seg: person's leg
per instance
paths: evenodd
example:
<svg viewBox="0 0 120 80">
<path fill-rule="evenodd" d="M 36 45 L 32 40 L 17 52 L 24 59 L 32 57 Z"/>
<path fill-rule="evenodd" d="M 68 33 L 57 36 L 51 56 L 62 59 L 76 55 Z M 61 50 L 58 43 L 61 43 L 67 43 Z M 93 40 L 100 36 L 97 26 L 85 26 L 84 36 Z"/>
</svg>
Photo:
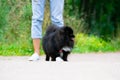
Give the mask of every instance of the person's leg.
<svg viewBox="0 0 120 80">
<path fill-rule="evenodd" d="M 64 4 L 64 0 L 50 0 L 50 12 L 52 24 L 54 24 L 60 27 L 62 27 L 64 25 L 63 16 Z"/>
<path fill-rule="evenodd" d="M 33 12 L 32 21 L 31 34 L 31 36 L 33 40 L 34 53 L 29 60 L 31 60 L 35 58 L 33 57 L 35 53 L 38 55 L 40 55 L 39 50 L 40 52 L 40 40 L 42 37 L 42 24 L 44 16 L 44 12 L 45 0 L 32 0 L 32 14 Z"/>
<path fill-rule="evenodd" d="M 40 55 L 40 39 L 33 39 L 33 41 L 34 53 L 38 53 L 36 54 Z"/>
</svg>

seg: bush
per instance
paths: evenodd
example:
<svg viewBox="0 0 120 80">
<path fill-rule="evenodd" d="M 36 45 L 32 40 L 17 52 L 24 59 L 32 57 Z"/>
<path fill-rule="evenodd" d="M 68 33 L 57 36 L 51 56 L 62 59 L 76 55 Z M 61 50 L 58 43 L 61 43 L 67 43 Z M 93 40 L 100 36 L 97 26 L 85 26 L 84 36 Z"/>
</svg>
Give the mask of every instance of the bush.
<svg viewBox="0 0 120 80">
<path fill-rule="evenodd" d="M 75 47 L 73 51 L 74 52 L 86 53 L 87 52 L 102 52 L 113 51 L 117 51 L 117 49 L 114 45 L 113 47 L 114 44 L 112 44 L 109 42 L 107 42 L 102 39 L 92 35 L 90 36 L 80 33 L 81 34 L 76 34 L 75 43 Z"/>
</svg>

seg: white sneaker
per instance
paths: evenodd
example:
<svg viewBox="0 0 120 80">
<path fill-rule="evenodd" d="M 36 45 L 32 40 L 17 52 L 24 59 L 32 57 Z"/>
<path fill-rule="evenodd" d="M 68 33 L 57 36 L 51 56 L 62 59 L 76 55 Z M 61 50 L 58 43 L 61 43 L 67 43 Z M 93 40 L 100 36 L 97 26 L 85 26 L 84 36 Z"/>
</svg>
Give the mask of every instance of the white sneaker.
<svg viewBox="0 0 120 80">
<path fill-rule="evenodd" d="M 35 53 L 27 60 L 32 61 L 36 61 L 40 59 L 40 56 L 36 53 Z"/>
<path fill-rule="evenodd" d="M 59 56 L 58 58 L 57 56 L 56 61 L 60 62 L 64 62 L 63 61 Z"/>
</svg>

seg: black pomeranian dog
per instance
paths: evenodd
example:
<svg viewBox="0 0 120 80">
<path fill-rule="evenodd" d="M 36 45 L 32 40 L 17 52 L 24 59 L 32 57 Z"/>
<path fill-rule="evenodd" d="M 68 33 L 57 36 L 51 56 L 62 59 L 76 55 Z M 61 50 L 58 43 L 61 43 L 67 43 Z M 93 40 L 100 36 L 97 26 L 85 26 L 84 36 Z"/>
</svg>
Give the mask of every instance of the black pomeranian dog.
<svg viewBox="0 0 120 80">
<path fill-rule="evenodd" d="M 74 45 L 74 37 L 76 36 L 74 36 L 72 28 L 68 26 L 59 27 L 55 25 L 51 25 L 47 28 L 46 33 L 42 40 L 43 49 L 46 55 L 46 61 L 50 61 L 49 60 L 51 57 L 51 61 L 56 61 L 56 58 L 59 57 L 64 61 L 68 61 L 67 59 L 68 55 L 71 51 Z"/>
</svg>

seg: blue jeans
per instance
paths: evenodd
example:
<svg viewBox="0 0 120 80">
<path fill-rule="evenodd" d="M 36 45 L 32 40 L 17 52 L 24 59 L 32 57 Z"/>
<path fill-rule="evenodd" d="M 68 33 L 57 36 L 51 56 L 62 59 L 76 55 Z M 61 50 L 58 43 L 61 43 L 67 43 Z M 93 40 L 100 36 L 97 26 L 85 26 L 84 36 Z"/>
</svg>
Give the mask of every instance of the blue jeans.
<svg viewBox="0 0 120 80">
<path fill-rule="evenodd" d="M 33 39 L 38 38 L 42 38 L 42 25 L 44 17 L 44 12 L 45 4 L 46 0 L 32 0 L 32 14 L 33 12 L 32 20 L 31 35 L 31 36 Z M 52 24 L 54 24 L 60 27 L 62 27 L 64 25 L 63 16 L 64 2 L 64 0 L 50 0 L 50 15 Z"/>
</svg>

